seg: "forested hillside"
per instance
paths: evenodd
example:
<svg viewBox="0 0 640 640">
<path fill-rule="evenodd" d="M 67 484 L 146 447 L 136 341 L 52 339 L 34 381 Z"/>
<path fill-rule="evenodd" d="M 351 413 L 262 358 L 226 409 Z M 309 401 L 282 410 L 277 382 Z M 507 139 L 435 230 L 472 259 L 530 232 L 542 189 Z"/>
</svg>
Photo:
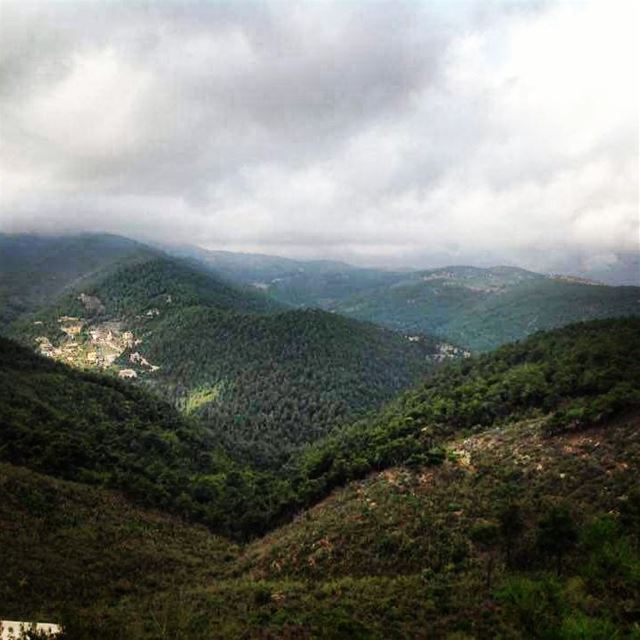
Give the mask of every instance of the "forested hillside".
<svg viewBox="0 0 640 640">
<path fill-rule="evenodd" d="M 206 527 L 193 525 L 156 510 L 140 509 L 117 493 L 81 483 L 64 481 L 5 463 L 0 463 L 0 548 L 2 552 L 0 578 L 0 619 L 44 619 L 77 618 L 81 607 L 103 607 L 121 598 L 150 596 L 165 589 L 177 591 L 221 576 L 237 554 L 237 547 L 229 541 L 214 535 Z"/>
<path fill-rule="evenodd" d="M 194 246 L 172 246 L 163 247 L 170 254 L 190 259 L 233 282 L 251 286 L 266 293 L 274 299 L 289 305 L 330 309 L 341 301 L 356 295 L 398 282 L 404 276 L 395 272 L 369 268 L 361 268 L 342 262 L 327 260 L 296 260 L 268 255 L 202 249 Z"/>
<path fill-rule="evenodd" d="M 53 301 L 66 288 L 124 261 L 151 255 L 153 251 L 141 244 L 123 237 L 105 234 L 87 234 L 72 236 L 16 235 L 0 234 L 0 328 L 24 313 L 33 311 Z"/>
<path fill-rule="evenodd" d="M 209 497 L 199 501 L 204 481 L 210 492 L 219 483 L 224 491 L 227 474 L 234 479 L 235 468 L 210 431 L 194 421 L 186 420 L 172 407 L 131 385 L 113 378 L 75 370 L 40 356 L 8 340 L 0 338 L 0 460 L 56 477 L 120 490 L 140 504 L 160 508 L 205 522 L 221 532 L 231 525 L 226 504 L 212 504 Z M 248 472 L 236 481 L 251 483 L 253 476 Z"/>
<path fill-rule="evenodd" d="M 257 472 L 229 460 L 219 448 L 220 442 L 212 430 L 181 418 L 176 412 L 133 387 L 111 379 L 75 371 L 39 357 L 4 340 L 2 407 L 4 460 L 65 478 L 77 479 L 123 489 L 145 504 L 164 506 L 209 524 L 215 530 L 243 536 L 254 535 L 324 498 L 334 487 L 395 465 L 428 466 L 446 459 L 445 442 L 454 436 L 527 419 L 538 419 L 548 435 L 599 424 L 640 405 L 640 320 L 600 321 L 535 335 L 523 343 L 505 346 L 495 353 L 444 367 L 419 387 L 402 395 L 377 414 L 342 428 L 308 448 L 277 474 Z"/>
<path fill-rule="evenodd" d="M 509 342 L 520 339 L 539 330 L 551 329 L 575 322 L 612 317 L 640 316 L 640 287 L 614 287 L 577 281 L 571 278 L 549 277 L 510 267 L 483 269 L 468 267 L 452 267 L 412 274 L 393 285 L 366 292 L 341 301 L 331 308 L 348 316 L 374 322 L 404 332 L 422 332 L 437 336 L 476 351 L 487 351 Z"/>
<path fill-rule="evenodd" d="M 539 330 L 551 329 L 579 321 L 640 314 L 640 272 L 635 286 L 608 286 L 576 278 L 544 275 L 513 267 L 478 268 L 467 266 L 456 266 L 420 271 L 395 272 L 376 269 L 364 269 L 338 262 L 289 260 L 277 257 L 204 250 L 193 247 L 168 249 L 195 260 L 232 281 L 253 286 L 281 302 L 295 306 L 318 307 L 362 320 L 376 323 L 407 334 L 420 333 L 439 336 L 443 340 L 477 351 L 487 351 L 509 342 L 521 339 Z"/>
<path fill-rule="evenodd" d="M 304 504 L 309 504 L 332 488 L 372 471 L 400 464 L 420 466 L 442 461 L 447 456 L 442 443 L 453 435 L 478 432 L 490 426 L 531 418 L 540 418 L 547 433 L 552 434 L 596 425 L 626 410 L 640 407 L 640 318 L 584 322 L 550 332 L 541 332 L 521 342 L 505 346 L 492 353 L 443 367 L 420 386 L 403 394 L 375 416 L 346 428 L 310 448 L 301 459 L 298 495 Z"/>
<path fill-rule="evenodd" d="M 573 640 L 580 638 L 632 638 L 640 619 L 640 559 L 638 555 L 640 435 L 640 319 L 596 321 L 540 334 L 487 355 L 447 365 L 377 415 L 343 429 L 313 446 L 277 476 L 240 468 L 215 449 L 208 431 L 127 384 L 68 368 L 2 340 L 0 415 L 0 458 L 55 476 L 119 488 L 139 503 L 155 505 L 253 540 L 241 549 L 167 517 L 144 512 L 102 489 L 58 481 L 4 464 L 2 468 L 0 521 L 6 571 L 0 575 L 0 590 L 25 617 L 41 616 L 66 622 L 70 638 L 194 639 L 258 637 L 283 638 L 530 638 Z M 295 515 L 294 520 L 260 538 L 255 535 Z M 79 551 L 62 567 L 73 544 Z M 69 442 L 71 455 L 55 443 Z"/>
<path fill-rule="evenodd" d="M 262 294 L 239 289 L 174 259 L 156 257 L 121 268 L 71 293 L 39 313 L 22 318 L 13 325 L 10 334 L 45 354 L 75 366 L 118 372 L 157 393 L 188 414 L 204 417 L 219 440 L 240 459 L 271 467 L 278 467 L 295 449 L 328 433 L 333 427 L 383 403 L 424 375 L 442 355 L 439 343 L 424 337 L 412 340 L 382 328 L 318 310 L 286 311 Z M 456 355 L 455 349 L 444 355 Z"/>
</svg>

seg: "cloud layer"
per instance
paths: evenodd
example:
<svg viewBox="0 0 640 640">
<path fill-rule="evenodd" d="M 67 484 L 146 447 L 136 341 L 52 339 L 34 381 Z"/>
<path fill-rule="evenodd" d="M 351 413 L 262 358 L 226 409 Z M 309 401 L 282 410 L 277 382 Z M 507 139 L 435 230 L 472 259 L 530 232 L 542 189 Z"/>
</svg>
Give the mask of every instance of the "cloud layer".
<svg viewBox="0 0 640 640">
<path fill-rule="evenodd" d="M 102 230 L 159 240 L 304 257 L 330 257 L 395 266 L 434 262 L 513 262 L 548 270 L 570 255 L 602 263 L 621 251 L 638 251 L 638 22 L 635 2 L 537 2 L 528 4 L 472 2 L 358 2 L 128 3 L 0 3 L 0 96 L 1 170 L 0 231 L 51 231 Z"/>
</svg>

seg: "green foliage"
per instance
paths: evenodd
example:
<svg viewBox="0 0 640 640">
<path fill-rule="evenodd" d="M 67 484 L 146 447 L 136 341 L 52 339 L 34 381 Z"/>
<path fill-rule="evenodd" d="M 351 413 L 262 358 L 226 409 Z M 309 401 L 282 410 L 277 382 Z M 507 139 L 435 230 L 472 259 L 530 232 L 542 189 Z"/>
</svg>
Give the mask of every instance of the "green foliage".
<svg viewBox="0 0 640 640">
<path fill-rule="evenodd" d="M 38 356 L 10 341 L 0 338 L 0 459 L 58 477 L 121 490 L 140 504 L 158 507 L 204 522 L 216 530 L 229 532 L 252 531 L 255 526 L 262 527 L 279 493 L 276 489 L 282 481 L 236 466 L 222 450 L 211 432 L 197 423 L 182 418 L 175 409 L 137 388 L 112 378 L 74 370 Z M 215 501 L 202 488 L 207 478 L 215 478 L 220 491 Z M 246 498 L 253 495 L 255 508 L 246 509 Z"/>
<path fill-rule="evenodd" d="M 37 236 L 24 234 L 12 235 L 0 234 L 0 328 L 14 320 L 22 314 L 34 311 L 42 306 L 50 303 L 68 287 L 90 278 L 97 271 L 105 272 L 117 264 L 121 264 L 154 254 L 152 250 L 132 240 L 107 234 L 86 234 L 74 236 Z"/>
<path fill-rule="evenodd" d="M 421 332 L 434 335 L 477 351 L 487 351 L 509 342 L 521 339 L 537 331 L 551 329 L 575 322 L 619 316 L 640 315 L 640 302 L 637 287 L 608 287 L 547 277 L 520 269 L 506 267 L 489 269 L 466 267 L 449 268 L 404 275 L 403 279 L 337 302 L 332 308 L 343 314 L 377 323 L 403 332 Z"/>
<path fill-rule="evenodd" d="M 516 503 L 510 503 L 499 512 L 499 529 L 504 545 L 506 553 L 506 561 L 508 566 L 511 567 L 514 546 L 517 544 L 525 529 L 525 522 L 521 506 Z"/>
<path fill-rule="evenodd" d="M 385 329 L 318 310 L 283 311 L 281 307 L 261 294 L 241 290 L 178 261 L 157 257 L 122 268 L 81 290 L 101 300 L 103 310 L 86 310 L 74 293 L 36 316 L 24 318 L 13 326 L 13 334 L 30 347 L 44 334 L 55 344 L 63 337 L 57 318 L 64 316 L 85 317 L 95 324 L 115 319 L 134 334 L 138 342 L 122 354 L 118 366 L 137 369 L 139 382 L 180 409 L 207 422 L 216 439 L 238 459 L 265 468 L 280 468 L 293 452 L 329 433 L 333 428 L 381 405 L 431 370 L 430 356 L 437 350 L 435 341 L 424 338 L 414 342 Z M 152 372 L 131 362 L 132 353 L 139 354 L 160 368 Z"/>
<path fill-rule="evenodd" d="M 0 578 L 0 618 L 58 621 L 69 604 L 76 610 L 81 607 L 96 606 L 127 596 L 141 597 L 165 589 L 169 590 L 220 576 L 237 555 L 237 548 L 226 540 L 213 535 L 203 527 L 185 524 L 177 518 L 135 507 L 120 495 L 83 484 L 62 481 L 7 464 L 0 464 L 0 546 L 2 550 Z"/>
<path fill-rule="evenodd" d="M 556 559 L 558 576 L 560 575 L 562 567 L 562 560 L 567 553 L 576 545 L 578 538 L 578 531 L 573 518 L 567 505 L 554 505 L 540 522 L 538 526 L 537 537 L 537 546 L 543 553 Z"/>
<path fill-rule="evenodd" d="M 297 463 L 297 489 L 302 505 L 308 505 L 333 488 L 369 472 L 400 464 L 413 465 L 439 461 L 433 454 L 444 439 L 462 431 L 478 431 L 494 424 L 502 424 L 529 417 L 551 415 L 549 432 L 556 433 L 567 406 L 580 402 L 597 405 L 600 409 L 584 419 L 578 426 L 587 428 L 640 405 L 638 390 L 631 381 L 640 380 L 640 319 L 594 321 L 534 335 L 521 343 L 506 346 L 490 354 L 445 366 L 429 377 L 423 385 L 402 395 L 376 415 L 339 431 L 310 448 Z"/>
</svg>

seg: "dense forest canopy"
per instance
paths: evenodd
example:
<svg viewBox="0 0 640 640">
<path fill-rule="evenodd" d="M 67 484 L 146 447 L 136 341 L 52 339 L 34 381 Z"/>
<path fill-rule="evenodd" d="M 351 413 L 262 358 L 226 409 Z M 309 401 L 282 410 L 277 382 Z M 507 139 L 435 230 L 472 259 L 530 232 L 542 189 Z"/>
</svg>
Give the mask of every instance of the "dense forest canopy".
<svg viewBox="0 0 640 640">
<path fill-rule="evenodd" d="M 549 434 L 593 425 L 639 405 L 640 319 L 596 321 L 537 335 L 491 354 L 443 367 L 418 388 L 402 395 L 378 414 L 340 429 L 310 447 L 278 473 L 260 472 L 230 460 L 211 430 L 183 417 L 163 403 L 122 382 L 73 370 L 35 355 L 9 341 L 2 340 L 3 387 L 2 415 L 3 459 L 62 477 L 119 487 L 146 504 L 162 506 L 210 524 L 216 531 L 253 536 L 325 496 L 333 488 L 377 470 L 400 464 L 415 466 L 437 464 L 447 455 L 441 446 L 451 436 L 534 416 L 543 417 Z"/>
<path fill-rule="evenodd" d="M 39 308 L 54 301 L 65 289 L 106 270 L 140 257 L 147 257 L 155 253 L 152 249 L 138 242 L 119 236 L 104 234 L 86 234 L 70 236 L 43 236 L 24 234 L 10 235 L 0 233 L 0 330 L 22 314 L 35 311 Z"/>
<path fill-rule="evenodd" d="M 278 301 L 295 306 L 318 307 L 359 319 L 376 323 L 404 333 L 425 333 L 476 351 L 487 351 L 540 330 L 556 328 L 573 322 L 640 314 L 640 286 L 606 286 L 600 283 L 579 278 L 546 275 L 511 266 L 487 268 L 456 266 L 427 270 L 398 272 L 354 267 L 344 263 L 324 261 L 295 261 L 269 256 L 201 250 L 192 246 L 167 249 L 190 258 L 233 281 L 257 287 Z"/>
<path fill-rule="evenodd" d="M 59 357 L 81 367 L 94 368 L 100 363 L 105 347 L 93 344 L 98 340 L 109 343 L 109 335 L 119 332 L 121 344 L 110 369 L 133 371 L 137 381 L 188 414 L 200 416 L 235 458 L 277 469 L 297 448 L 327 434 L 332 428 L 376 407 L 427 374 L 439 352 L 439 342 L 424 336 L 410 340 L 389 330 L 319 310 L 287 310 L 263 294 L 238 288 L 182 262 L 160 256 L 127 265 L 66 295 L 53 306 L 14 322 L 10 333 L 29 346 L 52 345 Z"/>
<path fill-rule="evenodd" d="M 640 499 L 636 481 L 640 456 L 640 319 L 636 315 L 637 291 L 550 278 L 511 268 L 485 270 L 466 267 L 406 274 L 353 270 L 339 263 L 292 264 L 262 257 L 252 266 L 233 255 L 219 256 L 227 271 L 223 279 L 196 261 L 175 260 L 159 251 L 107 236 L 44 246 L 32 273 L 51 271 L 51 286 L 18 288 L 2 284 L 4 330 L 24 344 L 0 337 L 0 616 L 64 621 L 67 638 L 200 639 L 243 637 L 404 638 L 425 627 L 439 638 L 526 637 L 533 627 L 544 640 L 633 639 L 638 624 Z M 429 327 L 483 351 L 503 341 L 535 334 L 486 354 L 471 353 L 420 333 L 425 317 Z M 361 298 L 347 313 L 374 313 L 376 321 L 401 329 L 400 333 L 311 306 L 334 308 Z M 232 282 L 237 267 L 253 278 L 268 268 L 278 283 Z M 548 332 L 535 329 L 615 312 L 631 317 L 577 323 Z M 12 249 L 11 267 L 38 256 L 26 245 Z"/>
</svg>

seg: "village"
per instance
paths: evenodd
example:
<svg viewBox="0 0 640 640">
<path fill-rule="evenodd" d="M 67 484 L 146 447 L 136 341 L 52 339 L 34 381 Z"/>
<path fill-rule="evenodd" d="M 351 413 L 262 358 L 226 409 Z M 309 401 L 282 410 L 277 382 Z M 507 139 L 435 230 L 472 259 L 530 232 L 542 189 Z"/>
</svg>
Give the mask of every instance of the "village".
<svg viewBox="0 0 640 640">
<path fill-rule="evenodd" d="M 32 622 L 20 621 L 0 620 L 0 640 L 20 640 L 27 637 L 26 634 L 29 632 L 34 632 L 42 636 L 51 638 L 52 640 L 61 634 L 62 628 L 57 624 L 45 622 Z"/>
<path fill-rule="evenodd" d="M 106 320 L 95 323 L 84 318 L 64 315 L 57 319 L 59 331 L 57 337 L 42 335 L 35 337 L 39 354 L 78 368 L 105 370 L 116 369 L 120 378 L 130 379 L 138 377 L 140 372 L 155 372 L 159 367 L 151 363 L 137 351 L 130 353 L 128 357 L 131 366 L 125 368 L 118 366 L 117 361 L 125 352 L 141 344 L 141 339 L 135 337 L 133 332 L 124 328 L 123 322 L 116 320 Z M 104 310 L 104 306 L 98 297 L 80 294 L 79 298 L 88 311 L 98 313 Z M 35 321 L 33 325 L 42 325 L 42 321 Z M 151 310 L 148 315 L 155 314 L 158 310 Z"/>
</svg>

